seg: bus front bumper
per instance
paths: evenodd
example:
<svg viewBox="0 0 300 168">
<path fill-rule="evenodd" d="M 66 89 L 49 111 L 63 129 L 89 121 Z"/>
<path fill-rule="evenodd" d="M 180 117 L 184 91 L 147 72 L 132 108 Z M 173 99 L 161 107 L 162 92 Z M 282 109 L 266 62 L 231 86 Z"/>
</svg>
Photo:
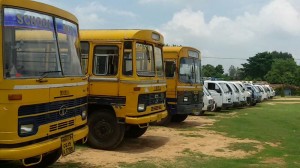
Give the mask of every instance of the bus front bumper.
<svg viewBox="0 0 300 168">
<path fill-rule="evenodd" d="M 125 118 L 125 123 L 128 124 L 138 125 L 139 124 L 145 124 L 153 122 L 159 122 L 161 119 L 165 118 L 168 114 L 167 110 L 162 111 L 157 113 L 151 114 L 144 116 L 135 116 L 137 117 L 127 116 Z"/>
<path fill-rule="evenodd" d="M 0 160 L 19 160 L 28 158 L 40 155 L 57 149 L 61 148 L 61 138 L 65 135 L 61 136 L 44 141 L 30 145 L 14 148 L 0 148 Z M 88 126 L 86 126 L 78 130 L 72 132 L 74 142 L 75 142 L 82 139 L 86 137 L 88 133 Z"/>
</svg>

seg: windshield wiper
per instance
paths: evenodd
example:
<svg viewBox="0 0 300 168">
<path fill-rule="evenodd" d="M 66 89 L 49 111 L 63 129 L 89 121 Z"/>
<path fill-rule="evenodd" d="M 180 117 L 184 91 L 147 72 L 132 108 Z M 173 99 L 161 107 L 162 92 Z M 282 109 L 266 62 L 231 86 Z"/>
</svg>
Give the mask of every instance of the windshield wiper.
<svg viewBox="0 0 300 168">
<path fill-rule="evenodd" d="M 188 76 L 188 83 L 190 83 L 190 85 L 193 85 L 193 80 L 191 79 L 193 79 L 191 75 L 187 74 Z"/>
<path fill-rule="evenodd" d="M 39 72 L 42 73 L 40 77 L 35 81 L 40 82 L 46 82 L 49 80 L 44 80 L 44 78 L 48 76 L 49 73 L 58 73 L 63 71 L 47 71 L 43 72 Z"/>
</svg>

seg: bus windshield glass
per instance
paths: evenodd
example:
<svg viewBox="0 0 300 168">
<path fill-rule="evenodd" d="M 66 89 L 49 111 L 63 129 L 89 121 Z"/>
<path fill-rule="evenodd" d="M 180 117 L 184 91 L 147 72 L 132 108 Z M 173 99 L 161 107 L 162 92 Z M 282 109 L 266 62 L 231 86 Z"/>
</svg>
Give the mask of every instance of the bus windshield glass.
<svg viewBox="0 0 300 168">
<path fill-rule="evenodd" d="M 156 47 L 154 48 L 155 60 L 155 65 L 158 76 L 164 76 L 163 60 L 162 53 L 162 48 Z"/>
<path fill-rule="evenodd" d="M 140 76 L 155 76 L 154 51 L 153 46 L 149 44 L 146 44 L 136 43 L 136 64 L 137 74 Z"/>
<path fill-rule="evenodd" d="M 79 52 L 79 48 L 80 44 L 78 33 L 78 26 L 68 21 L 63 20 L 56 17 L 55 22 L 56 28 L 58 35 L 59 50 L 60 54 L 62 67 L 64 75 L 67 76 L 83 76 L 80 64 Z"/>
<path fill-rule="evenodd" d="M 47 15 L 29 11 L 18 9 L 8 8 L 4 8 L 4 23 L 3 27 L 4 45 L 4 55 L 3 59 L 4 77 L 7 78 L 29 78 L 52 77 L 62 77 L 70 74 L 64 66 L 64 61 L 71 61 L 64 57 L 60 58 L 60 54 L 58 48 L 58 44 L 56 30 L 58 27 L 55 28 L 55 18 Z M 70 39 L 66 38 L 64 40 L 69 42 L 69 48 L 68 52 L 74 54 L 71 50 L 75 48 L 75 42 Z M 80 72 L 74 73 L 72 74 L 81 74 L 80 64 L 76 67 L 76 64 L 68 62 L 74 66 L 73 69 L 79 68 Z M 77 61 L 79 64 L 79 59 L 76 52 Z M 61 46 L 61 52 L 65 51 Z M 72 43 L 73 47 L 70 47 Z"/>
<path fill-rule="evenodd" d="M 184 83 L 189 83 L 191 84 L 198 83 L 196 84 L 200 83 L 200 62 L 198 59 L 192 58 L 181 58 L 180 60 L 179 77 L 180 81 Z"/>
</svg>

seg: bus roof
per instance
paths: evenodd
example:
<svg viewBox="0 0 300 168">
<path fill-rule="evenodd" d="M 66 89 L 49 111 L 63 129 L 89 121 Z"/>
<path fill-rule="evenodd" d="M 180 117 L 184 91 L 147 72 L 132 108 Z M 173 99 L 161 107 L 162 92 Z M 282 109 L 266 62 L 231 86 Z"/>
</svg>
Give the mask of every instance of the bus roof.
<svg viewBox="0 0 300 168">
<path fill-rule="evenodd" d="M 157 43 L 164 44 L 164 37 L 159 33 L 153 30 L 132 29 L 117 29 L 103 30 L 97 29 L 99 30 L 80 30 L 80 35 L 81 41 L 91 41 L 96 40 L 94 41 L 103 40 L 112 41 L 135 40 L 139 40 L 155 42 Z"/>
<path fill-rule="evenodd" d="M 188 52 L 189 51 L 194 51 L 198 53 L 199 57 L 200 60 L 201 58 L 201 52 L 197 49 L 192 47 L 184 46 L 165 46 L 163 47 L 164 57 L 167 58 L 174 58 L 174 56 L 177 57 L 180 55 L 180 57 L 182 56 L 187 57 L 189 55 Z"/>
<path fill-rule="evenodd" d="M 174 52 L 179 53 L 181 50 L 186 49 L 190 50 L 194 50 L 200 53 L 201 52 L 197 49 L 192 47 L 184 46 L 164 46 L 163 49 L 164 52 Z"/>
<path fill-rule="evenodd" d="M 43 13 L 52 15 L 57 16 L 61 18 L 64 18 L 68 20 L 73 22 L 78 23 L 78 21 L 76 17 L 72 14 L 68 12 L 53 6 L 42 3 L 29 0 L 0 0 L 0 4 L 2 8 L 2 6 L 10 7 L 14 8 L 14 7 L 18 8 L 22 8 L 31 10 Z"/>
</svg>

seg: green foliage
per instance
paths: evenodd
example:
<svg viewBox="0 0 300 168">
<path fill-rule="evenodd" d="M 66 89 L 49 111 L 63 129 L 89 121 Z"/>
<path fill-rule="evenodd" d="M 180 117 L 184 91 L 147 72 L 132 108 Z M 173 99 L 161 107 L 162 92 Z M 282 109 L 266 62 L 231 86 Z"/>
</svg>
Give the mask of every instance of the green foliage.
<svg viewBox="0 0 300 168">
<path fill-rule="evenodd" d="M 265 79 L 270 83 L 283 84 L 288 84 L 293 85 L 300 86 L 300 83 L 298 83 L 300 76 L 297 76 L 298 70 L 299 68 L 294 60 L 295 59 L 277 59 L 273 62 L 271 70 L 265 75 Z"/>
<path fill-rule="evenodd" d="M 224 73 L 224 69 L 222 65 L 217 65 L 215 68 L 213 65 L 209 64 L 205 65 L 203 65 L 202 68 L 202 70 L 204 77 L 212 77 L 223 78 L 227 76 L 222 73 Z"/>
<path fill-rule="evenodd" d="M 224 69 L 222 65 L 217 65 L 215 68 L 215 70 L 217 74 L 221 74 L 221 76 L 224 72 Z"/>
<path fill-rule="evenodd" d="M 206 77 L 214 77 L 216 75 L 216 71 L 214 66 L 209 64 L 205 65 L 203 65 L 202 68 L 203 75 Z"/>
<path fill-rule="evenodd" d="M 247 59 L 248 63 L 242 64 L 243 68 L 242 69 L 244 74 L 242 75 L 245 77 L 247 77 L 253 80 L 256 79 L 260 79 L 265 80 L 265 75 L 271 70 L 273 62 L 278 59 L 290 59 L 294 60 L 291 54 L 287 53 L 277 52 L 278 51 L 274 51 L 272 52 L 265 52 L 256 54 L 254 57 L 249 57 L 251 58 Z"/>
</svg>

